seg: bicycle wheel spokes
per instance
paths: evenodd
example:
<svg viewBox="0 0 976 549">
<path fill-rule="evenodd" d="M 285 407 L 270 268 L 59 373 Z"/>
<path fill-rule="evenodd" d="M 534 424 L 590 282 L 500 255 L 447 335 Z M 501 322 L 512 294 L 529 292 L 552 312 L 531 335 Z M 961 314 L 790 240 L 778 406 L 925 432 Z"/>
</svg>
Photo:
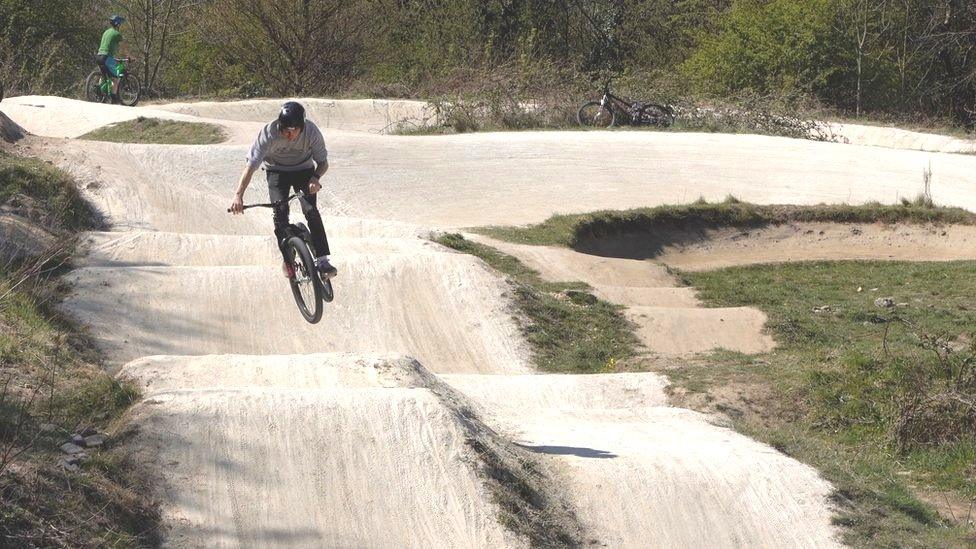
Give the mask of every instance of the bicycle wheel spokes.
<svg viewBox="0 0 976 549">
<path fill-rule="evenodd" d="M 310 323 L 315 323 L 320 320 L 323 312 L 322 299 L 322 287 L 313 260 L 305 242 L 300 237 L 292 237 L 288 242 L 287 248 L 294 271 L 294 277 L 290 282 L 295 300 L 303 317 Z"/>
<path fill-rule="evenodd" d="M 614 113 L 607 107 L 596 101 L 592 101 L 583 105 L 578 112 L 577 118 L 580 125 L 586 127 L 590 127 L 607 128 L 612 126 L 615 121 Z"/>
<path fill-rule="evenodd" d="M 303 301 L 309 310 L 314 310 L 315 297 L 314 292 L 314 280 L 307 271 L 304 265 L 301 261 L 296 261 L 294 266 L 295 268 L 295 281 L 298 286 Z"/>
</svg>

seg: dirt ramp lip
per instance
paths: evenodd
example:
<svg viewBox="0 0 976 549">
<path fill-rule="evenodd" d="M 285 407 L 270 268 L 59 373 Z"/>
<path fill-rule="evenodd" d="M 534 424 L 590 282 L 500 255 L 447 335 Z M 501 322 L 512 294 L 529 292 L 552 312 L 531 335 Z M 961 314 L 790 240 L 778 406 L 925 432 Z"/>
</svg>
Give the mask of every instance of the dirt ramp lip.
<svg viewBox="0 0 976 549">
<path fill-rule="evenodd" d="M 976 226 L 947 224 L 795 222 L 754 226 L 656 228 L 652 231 L 625 233 L 581 240 L 576 247 L 581 252 L 606 258 L 649 259 L 678 269 L 696 271 L 752 264 L 804 261 L 857 260 L 945 261 L 976 259 Z"/>
<path fill-rule="evenodd" d="M 435 117 L 435 110 L 427 102 L 407 100 L 294 98 L 276 99 L 257 99 L 229 102 L 203 102 L 160 104 L 153 107 L 160 109 L 195 116 L 235 121 L 267 123 L 275 119 L 283 103 L 290 100 L 300 101 L 306 110 L 307 117 L 322 128 L 383 133 L 396 129 L 401 124 L 424 125 Z"/>
<path fill-rule="evenodd" d="M 390 354 L 367 356 L 349 353 L 317 353 L 319 354 L 259 356 L 250 355 L 156 356 L 143 357 L 128 363 L 120 371 L 119 376 L 132 380 L 141 387 L 146 395 L 182 390 L 207 389 L 245 389 L 254 387 L 307 389 L 416 388 L 425 386 L 425 378 L 417 372 L 423 367 L 413 358 Z"/>
<path fill-rule="evenodd" d="M 666 406 L 669 399 L 666 393 L 668 382 L 665 377 L 651 373 L 616 373 L 584 375 L 571 374 L 521 375 L 508 376 L 452 374 L 441 376 L 443 380 L 476 402 L 481 402 L 491 409 L 503 411 L 508 414 L 531 413 L 554 410 L 567 410 L 585 414 L 588 410 L 629 409 L 637 410 L 655 406 Z"/>
<path fill-rule="evenodd" d="M 259 235 L 203 235 L 150 231 L 128 231 L 124 232 L 95 232 L 87 234 L 84 242 L 86 255 L 78 259 L 75 264 L 84 267 L 193 266 L 274 266 L 281 260 L 272 233 Z M 349 259 L 370 256 L 413 255 L 447 253 L 445 249 L 429 241 L 418 238 L 405 238 L 347 237 L 342 223 L 330 218 L 328 227 L 330 241 L 334 249 L 341 250 L 340 258 Z"/>
</svg>

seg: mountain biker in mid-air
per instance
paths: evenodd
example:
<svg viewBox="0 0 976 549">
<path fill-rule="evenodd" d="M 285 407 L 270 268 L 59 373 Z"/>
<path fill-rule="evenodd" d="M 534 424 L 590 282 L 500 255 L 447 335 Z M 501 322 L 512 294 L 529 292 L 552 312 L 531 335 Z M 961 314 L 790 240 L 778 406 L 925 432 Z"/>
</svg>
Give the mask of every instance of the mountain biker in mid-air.
<svg viewBox="0 0 976 549">
<path fill-rule="evenodd" d="M 111 27 L 105 30 L 102 36 L 99 49 L 95 57 L 95 62 L 98 66 L 104 78 L 112 80 L 112 84 L 111 102 L 114 104 L 121 104 L 121 100 L 119 96 L 119 89 L 120 81 L 118 73 L 116 57 L 119 51 L 119 46 L 123 39 L 119 29 L 125 19 L 118 15 L 112 15 L 109 19 Z"/>
<path fill-rule="evenodd" d="M 282 106 L 278 118 L 265 126 L 258 135 L 249 152 L 246 165 L 240 177 L 237 190 L 229 210 L 235 214 L 243 213 L 243 196 L 255 171 L 264 163 L 267 174 L 270 200 L 279 204 L 274 211 L 275 236 L 279 245 L 286 236 L 289 216 L 288 197 L 292 189 L 303 192 L 306 196 L 301 202 L 311 235 L 313 251 L 316 257 L 316 265 L 323 276 L 334 277 L 338 271 L 329 262 L 329 245 L 320 214 L 316 206 L 316 194 L 322 187 L 320 179 L 328 170 L 327 152 L 321 131 L 312 121 L 306 120 L 304 107 L 296 102 L 287 102 Z M 295 274 L 282 248 L 284 262 L 283 269 L 287 278 L 293 278 Z"/>
</svg>

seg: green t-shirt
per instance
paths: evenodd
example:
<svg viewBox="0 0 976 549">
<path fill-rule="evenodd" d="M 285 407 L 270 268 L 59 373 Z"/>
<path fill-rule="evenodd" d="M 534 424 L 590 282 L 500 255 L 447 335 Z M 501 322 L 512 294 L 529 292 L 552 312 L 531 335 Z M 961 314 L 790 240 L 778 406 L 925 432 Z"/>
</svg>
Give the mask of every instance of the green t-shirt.
<svg viewBox="0 0 976 549">
<path fill-rule="evenodd" d="M 101 43 L 98 52 L 99 55 L 108 55 L 113 57 L 117 55 L 119 47 L 119 44 L 122 40 L 122 36 L 120 32 L 112 26 L 104 32 L 101 39 Z"/>
</svg>

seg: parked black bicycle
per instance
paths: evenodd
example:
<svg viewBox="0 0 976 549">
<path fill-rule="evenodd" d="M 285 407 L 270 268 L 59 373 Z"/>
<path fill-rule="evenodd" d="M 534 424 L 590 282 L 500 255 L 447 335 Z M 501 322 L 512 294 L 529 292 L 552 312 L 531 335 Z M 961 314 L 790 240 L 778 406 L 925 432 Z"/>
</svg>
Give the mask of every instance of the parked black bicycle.
<svg viewBox="0 0 976 549">
<path fill-rule="evenodd" d="M 673 109 L 668 106 L 647 102 L 626 100 L 611 93 L 609 79 L 604 86 L 602 98 L 598 101 L 590 101 L 583 104 L 577 114 L 578 123 L 582 126 L 604 128 L 625 124 L 658 126 L 664 128 L 671 126 L 674 122 L 675 116 Z"/>
<path fill-rule="evenodd" d="M 313 258 L 310 232 L 303 222 L 289 224 L 286 229 L 286 236 L 278 243 L 294 273 L 289 279 L 294 298 L 301 314 L 310 323 L 317 323 L 321 318 L 324 310 L 323 302 L 333 302 L 334 293 L 330 278 L 320 273 Z M 294 199 L 305 200 L 304 193 L 300 192 L 291 195 L 284 201 L 261 204 L 244 205 L 243 209 L 259 207 L 274 209 Z"/>
</svg>

